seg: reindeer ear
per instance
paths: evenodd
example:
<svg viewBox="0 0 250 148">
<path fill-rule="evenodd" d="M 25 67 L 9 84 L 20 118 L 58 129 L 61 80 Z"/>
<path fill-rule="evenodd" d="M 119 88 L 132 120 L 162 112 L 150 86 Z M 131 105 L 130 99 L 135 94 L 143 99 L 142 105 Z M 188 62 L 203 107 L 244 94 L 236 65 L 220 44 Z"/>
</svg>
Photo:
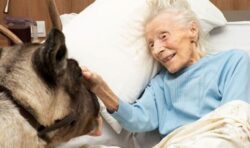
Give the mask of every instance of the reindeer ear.
<svg viewBox="0 0 250 148">
<path fill-rule="evenodd" d="M 67 64 L 67 49 L 65 43 L 65 38 L 63 34 L 60 30 L 53 28 L 48 35 L 48 37 L 45 42 L 44 45 L 44 49 L 45 50 L 41 51 L 44 59 L 48 66 L 52 66 L 53 70 L 54 70 L 56 75 L 60 74 L 60 72 L 66 68 Z"/>
<path fill-rule="evenodd" d="M 42 44 L 40 48 L 35 55 L 34 59 L 35 65 L 36 68 L 39 72 L 45 79 L 51 83 L 56 83 L 56 78 L 64 73 L 67 66 L 67 49 L 65 43 L 65 39 L 63 34 L 60 30 L 53 28 L 48 35 L 46 41 Z"/>
</svg>

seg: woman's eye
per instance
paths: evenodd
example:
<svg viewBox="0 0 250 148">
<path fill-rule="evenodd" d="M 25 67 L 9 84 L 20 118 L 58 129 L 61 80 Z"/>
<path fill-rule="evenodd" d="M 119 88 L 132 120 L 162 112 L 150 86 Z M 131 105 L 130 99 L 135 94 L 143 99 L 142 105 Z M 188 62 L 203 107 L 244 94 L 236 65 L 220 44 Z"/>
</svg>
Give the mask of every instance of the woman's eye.
<svg viewBox="0 0 250 148">
<path fill-rule="evenodd" d="M 167 33 L 163 33 L 161 34 L 160 35 L 160 39 L 164 40 L 165 39 L 167 38 Z"/>
<path fill-rule="evenodd" d="M 152 49 L 154 47 L 154 43 L 152 42 L 151 41 L 148 45 L 150 49 L 151 48 Z"/>
</svg>

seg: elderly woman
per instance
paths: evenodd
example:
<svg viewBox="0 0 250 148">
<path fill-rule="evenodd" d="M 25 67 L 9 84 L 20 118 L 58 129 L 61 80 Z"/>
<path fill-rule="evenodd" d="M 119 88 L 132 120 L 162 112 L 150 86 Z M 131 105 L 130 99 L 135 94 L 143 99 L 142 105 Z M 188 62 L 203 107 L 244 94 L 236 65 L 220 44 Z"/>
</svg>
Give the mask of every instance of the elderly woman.
<svg viewBox="0 0 250 148">
<path fill-rule="evenodd" d="M 145 36 L 150 52 L 155 59 L 162 64 L 162 69 L 150 82 L 141 97 L 136 103 L 132 104 L 124 102 L 116 95 L 112 91 L 99 75 L 83 67 L 83 74 L 89 81 L 92 85 L 92 90 L 104 103 L 108 110 L 122 125 L 126 129 L 130 131 L 137 132 L 151 131 L 157 129 L 163 135 L 169 135 L 170 132 L 175 131 L 170 135 L 173 137 L 167 137 L 157 146 L 168 147 L 175 144 L 179 146 L 187 146 L 186 137 L 191 137 L 193 147 L 195 142 L 199 147 L 199 140 L 195 141 L 197 138 L 197 133 L 202 134 L 214 135 L 209 129 L 215 129 L 220 127 L 207 128 L 201 131 L 197 130 L 212 124 L 211 118 L 217 116 L 223 118 L 225 114 L 231 115 L 234 114 L 227 109 L 232 107 L 232 105 L 228 105 L 221 110 L 214 113 L 212 111 L 224 104 L 233 100 L 241 100 L 245 102 L 250 102 L 250 58 L 245 52 L 238 50 L 230 50 L 215 54 L 207 54 L 204 52 L 206 48 L 203 44 L 203 38 L 201 29 L 198 20 L 185 1 L 180 1 L 169 6 L 169 8 L 158 11 L 147 22 L 145 26 Z M 241 139 L 242 133 L 237 137 L 234 130 L 233 135 L 235 139 Z M 227 124 L 216 118 L 213 118 L 215 122 Z M 194 125 L 184 126 L 192 121 Z M 217 132 L 217 138 L 225 140 L 225 138 L 221 138 Z M 179 127 L 183 127 L 180 130 L 173 131 Z M 242 102 L 236 104 L 244 106 Z M 210 143 L 210 147 L 217 146 Z M 220 112 L 226 113 L 219 116 Z M 238 111 L 234 117 L 238 117 Z M 181 139 L 179 135 L 185 135 Z M 210 111 L 212 113 L 205 117 Z M 246 144 L 249 147 L 249 140 Z M 242 132 L 242 128 L 237 130 Z M 201 143 L 206 144 L 205 140 Z M 228 134 L 227 138 L 232 135 Z M 224 132 L 223 128 L 220 132 Z"/>
</svg>

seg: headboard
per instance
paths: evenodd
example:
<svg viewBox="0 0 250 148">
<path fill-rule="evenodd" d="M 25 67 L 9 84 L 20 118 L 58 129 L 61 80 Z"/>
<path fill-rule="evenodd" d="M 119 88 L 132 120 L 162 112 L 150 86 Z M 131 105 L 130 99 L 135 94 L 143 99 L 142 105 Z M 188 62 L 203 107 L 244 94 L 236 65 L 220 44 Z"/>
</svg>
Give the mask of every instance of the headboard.
<svg viewBox="0 0 250 148">
<path fill-rule="evenodd" d="M 228 21 L 235 21 L 250 20 L 250 1 L 248 0 L 211 0 L 212 3 L 216 5 L 219 9 L 223 11 L 224 14 Z"/>
</svg>

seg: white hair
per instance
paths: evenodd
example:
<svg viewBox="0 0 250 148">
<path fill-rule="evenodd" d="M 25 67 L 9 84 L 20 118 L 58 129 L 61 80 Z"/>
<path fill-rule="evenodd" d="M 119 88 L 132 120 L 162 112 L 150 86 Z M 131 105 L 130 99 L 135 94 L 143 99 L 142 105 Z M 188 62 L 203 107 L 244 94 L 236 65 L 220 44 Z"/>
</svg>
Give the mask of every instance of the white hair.
<svg viewBox="0 0 250 148">
<path fill-rule="evenodd" d="M 203 54 L 207 52 L 206 49 L 207 45 L 205 37 L 205 35 L 202 29 L 199 21 L 196 15 L 192 10 L 187 0 L 149 0 L 151 9 L 152 10 L 147 19 L 145 23 L 147 23 L 145 25 L 149 22 L 154 18 L 159 15 L 163 13 L 166 13 L 171 15 L 175 17 L 172 18 L 179 23 L 179 24 L 184 26 L 188 26 L 189 23 L 194 22 L 197 24 L 198 30 L 198 37 L 197 44 L 198 48 Z"/>
</svg>

